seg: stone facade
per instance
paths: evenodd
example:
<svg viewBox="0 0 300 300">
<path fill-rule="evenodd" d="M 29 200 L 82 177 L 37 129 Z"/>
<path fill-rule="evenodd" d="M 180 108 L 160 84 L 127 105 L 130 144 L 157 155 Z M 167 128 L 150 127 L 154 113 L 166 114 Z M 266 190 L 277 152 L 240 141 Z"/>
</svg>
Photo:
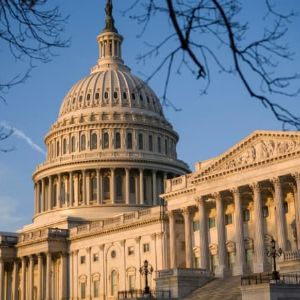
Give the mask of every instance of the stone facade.
<svg viewBox="0 0 300 300">
<path fill-rule="evenodd" d="M 271 270 L 270 262 L 265 255 L 265 249 L 272 238 L 277 240 L 288 262 L 285 266 L 299 266 L 295 262 L 299 257 L 300 211 L 300 132 L 286 132 L 257 131 L 218 157 L 196 164 L 196 171 L 189 174 L 189 166 L 177 159 L 176 150 L 178 136 L 164 116 L 160 103 L 154 92 L 141 80 L 133 75 L 123 61 L 121 55 L 121 44 L 123 39 L 115 27 L 111 11 L 111 2 L 107 1 L 106 27 L 97 38 L 99 46 L 99 59 L 91 74 L 74 85 L 64 99 L 58 118 L 44 139 L 49 153 L 45 162 L 37 167 L 33 177 L 35 191 L 33 223 L 25 226 L 17 233 L 0 233 L 0 299 L 17 300 L 116 299 L 119 291 L 142 289 L 145 281 L 138 271 L 146 258 L 155 270 L 150 279 L 151 288 L 155 289 L 156 275 L 176 274 L 176 285 L 185 287 L 181 273 L 196 285 L 207 280 L 193 280 L 191 274 L 226 276 Z"/>
</svg>

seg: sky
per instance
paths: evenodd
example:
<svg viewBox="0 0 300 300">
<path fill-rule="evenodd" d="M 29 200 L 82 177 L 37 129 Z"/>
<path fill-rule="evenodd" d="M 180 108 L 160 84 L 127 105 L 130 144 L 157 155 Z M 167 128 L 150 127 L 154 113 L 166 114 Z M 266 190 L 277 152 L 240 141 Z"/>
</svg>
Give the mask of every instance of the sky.
<svg viewBox="0 0 300 300">
<path fill-rule="evenodd" d="M 64 36 L 72 40 L 68 48 L 57 50 L 51 62 L 44 64 L 38 62 L 26 82 L 11 89 L 4 95 L 8 105 L 0 104 L 0 124 L 5 127 L 14 128 L 14 135 L 1 146 L 13 147 L 13 151 L 6 153 L 0 153 L 0 231 L 14 231 L 31 222 L 34 204 L 32 174 L 38 164 L 44 161 L 46 151 L 44 143 L 44 136 L 55 121 L 64 96 L 74 83 L 89 74 L 89 70 L 96 63 L 98 52 L 96 37 L 104 27 L 104 0 L 94 0 L 82 1 L 78 0 L 66 1 L 52 0 L 58 4 L 63 14 L 69 16 L 65 26 Z M 212 67 L 211 72 L 212 80 L 206 95 L 201 94 L 201 82 L 185 71 L 180 75 L 173 72 L 168 91 L 168 98 L 179 111 L 175 110 L 170 106 L 164 107 L 164 112 L 168 120 L 172 123 L 180 138 L 177 148 L 178 157 L 187 162 L 193 171 L 195 162 L 207 159 L 221 154 L 255 130 L 281 130 L 282 126 L 262 105 L 249 97 L 236 75 L 222 74 Z M 147 44 L 153 44 L 172 31 L 166 17 L 156 16 L 146 32 L 140 37 L 141 27 L 128 14 L 124 16 L 122 12 L 132 4 L 134 0 L 114 0 L 114 13 L 116 26 L 125 39 L 123 43 L 123 58 L 134 74 L 144 79 L 145 74 L 150 74 L 162 57 L 153 57 L 143 62 L 137 60 L 138 55 L 148 50 Z M 289 26 L 285 39 L 294 54 L 293 60 L 280 65 L 275 69 L 284 72 L 300 70 L 300 46 L 299 31 L 300 19 L 298 15 Z M 240 16 L 250 21 L 249 26 L 254 35 L 263 31 L 263 18 L 265 9 L 261 0 L 243 0 L 244 9 Z M 13 60 L 7 51 L 3 50 L 0 42 L 0 79 L 19 74 L 25 68 L 22 62 Z M 291 9 L 300 12 L 300 0 L 273 0 L 283 12 Z M 149 83 L 158 96 L 162 96 L 165 77 L 165 73 L 161 72 Z M 284 100 L 286 104 L 295 114 L 300 115 L 299 97 Z M 227 64 L 229 55 L 220 47 L 220 56 Z"/>
</svg>

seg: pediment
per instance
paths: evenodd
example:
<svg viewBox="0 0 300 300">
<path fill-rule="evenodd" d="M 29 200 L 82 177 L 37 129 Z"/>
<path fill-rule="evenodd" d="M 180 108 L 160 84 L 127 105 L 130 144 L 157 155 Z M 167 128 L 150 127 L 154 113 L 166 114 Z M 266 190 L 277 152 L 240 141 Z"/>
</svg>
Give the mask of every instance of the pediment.
<svg viewBox="0 0 300 300">
<path fill-rule="evenodd" d="M 224 153 L 212 160 L 211 164 L 206 165 L 198 171 L 201 171 L 194 177 L 195 179 L 201 176 L 208 175 L 231 170 L 254 166 L 262 163 L 266 163 L 270 162 L 274 159 L 278 160 L 294 153 L 300 153 L 300 132 L 292 131 L 293 132 L 279 131 L 255 131 L 247 137 Z"/>
</svg>

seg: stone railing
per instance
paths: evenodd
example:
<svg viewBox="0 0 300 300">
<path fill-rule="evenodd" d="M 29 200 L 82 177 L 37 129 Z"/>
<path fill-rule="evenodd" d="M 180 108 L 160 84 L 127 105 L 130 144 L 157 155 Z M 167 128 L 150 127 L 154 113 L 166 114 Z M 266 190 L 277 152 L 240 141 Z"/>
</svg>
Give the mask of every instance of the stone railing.
<svg viewBox="0 0 300 300">
<path fill-rule="evenodd" d="M 173 269 L 161 270 L 157 271 L 157 277 L 174 276 L 190 276 L 192 275 L 198 277 L 212 277 L 212 272 L 209 271 L 205 269 L 195 268 L 177 268 Z"/>
<path fill-rule="evenodd" d="M 111 229 L 120 226 L 127 224 L 133 223 L 137 221 L 151 219 L 155 219 L 160 218 L 160 214 L 159 207 L 151 208 L 133 212 L 128 213 L 112 218 L 96 221 L 86 224 L 80 225 L 74 228 L 70 229 L 70 237 L 75 236 L 78 234 L 84 234 L 94 232 Z"/>
<path fill-rule="evenodd" d="M 283 254 L 283 261 L 291 261 L 300 260 L 300 250 L 295 250 L 297 251 L 285 251 Z"/>
<path fill-rule="evenodd" d="M 183 168 L 189 168 L 184 162 L 173 157 L 168 157 L 164 155 L 160 154 L 150 153 L 134 152 L 124 151 L 116 151 L 112 150 L 110 151 L 95 151 L 80 153 L 69 154 L 55 158 L 50 158 L 43 163 L 37 166 L 36 171 L 38 171 L 50 165 L 52 165 L 76 161 L 82 161 L 100 159 L 115 158 L 138 159 L 154 161 L 162 161 L 166 163 L 176 164 Z"/>
<path fill-rule="evenodd" d="M 35 230 L 30 232 L 22 233 L 19 236 L 18 241 L 21 243 L 28 242 L 32 242 L 36 240 L 48 238 L 64 238 L 68 237 L 68 232 L 70 232 L 66 229 L 52 228 L 45 228 L 47 229 L 43 229 Z"/>
<path fill-rule="evenodd" d="M 182 175 L 182 176 L 167 180 L 165 193 L 172 192 L 189 187 L 190 185 L 191 187 L 191 180 L 192 174 L 185 174 L 187 175 Z"/>
</svg>

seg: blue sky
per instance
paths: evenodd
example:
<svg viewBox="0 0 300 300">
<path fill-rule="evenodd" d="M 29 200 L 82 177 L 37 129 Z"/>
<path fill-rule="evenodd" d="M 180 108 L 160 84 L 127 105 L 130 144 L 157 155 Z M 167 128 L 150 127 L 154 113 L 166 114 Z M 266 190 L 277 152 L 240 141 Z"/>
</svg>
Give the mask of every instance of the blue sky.
<svg viewBox="0 0 300 300">
<path fill-rule="evenodd" d="M 69 48 L 57 50 L 56 55 L 50 63 L 37 65 L 26 82 L 10 90 L 6 95 L 7 105 L 0 104 L 0 122 L 20 130 L 7 141 L 7 146 L 14 146 L 15 150 L 6 154 L 0 154 L 0 230 L 16 230 L 24 224 L 30 223 L 33 212 L 33 187 L 31 175 L 36 165 L 44 161 L 44 137 L 51 125 L 55 121 L 64 96 L 74 83 L 89 73 L 89 69 L 96 63 L 98 51 L 96 37 L 104 26 L 104 0 L 72 1 L 57 1 L 63 13 L 70 16 L 65 27 L 65 37 L 71 37 L 71 44 Z M 261 105 L 248 96 L 236 75 L 221 74 L 212 68 L 212 82 L 207 94 L 200 95 L 201 83 L 185 72 L 181 75 L 173 74 L 167 97 L 182 111 L 176 112 L 170 107 L 165 107 L 164 111 L 166 116 L 180 135 L 180 140 L 177 148 L 179 157 L 187 162 L 192 169 L 195 162 L 218 155 L 255 130 L 263 129 L 280 130 L 282 125 Z M 141 38 L 137 37 L 141 30 L 137 24 L 129 18 L 122 16 L 121 11 L 130 5 L 133 1 L 115 0 L 114 13 L 117 27 L 125 39 L 123 46 L 123 59 L 131 68 L 133 73 L 143 78 L 143 74 L 150 74 L 160 57 L 154 57 L 144 63 L 137 63 L 136 56 L 147 49 L 144 42 L 153 43 L 172 30 L 165 19 L 157 16 L 148 31 Z M 280 71 L 299 71 L 300 63 L 300 43 L 299 36 L 300 20 L 298 16 L 290 26 L 285 39 L 295 54 L 293 61 L 277 66 Z M 255 34 L 263 30 L 261 18 L 264 14 L 263 0 L 244 0 L 245 9 L 241 14 L 248 20 L 251 31 Z M 0 51 L 1 59 L 0 78 L 7 78 L 22 71 L 22 63 L 12 60 L 6 51 Z M 164 78 L 162 72 L 149 83 L 158 96 L 162 96 Z M 284 10 L 293 9 L 300 12 L 300 2 L 296 0 L 274 1 Z M 286 103 L 296 114 L 300 115 L 299 97 L 288 99 Z M 225 51 L 221 55 L 228 64 L 228 56 Z"/>
</svg>

